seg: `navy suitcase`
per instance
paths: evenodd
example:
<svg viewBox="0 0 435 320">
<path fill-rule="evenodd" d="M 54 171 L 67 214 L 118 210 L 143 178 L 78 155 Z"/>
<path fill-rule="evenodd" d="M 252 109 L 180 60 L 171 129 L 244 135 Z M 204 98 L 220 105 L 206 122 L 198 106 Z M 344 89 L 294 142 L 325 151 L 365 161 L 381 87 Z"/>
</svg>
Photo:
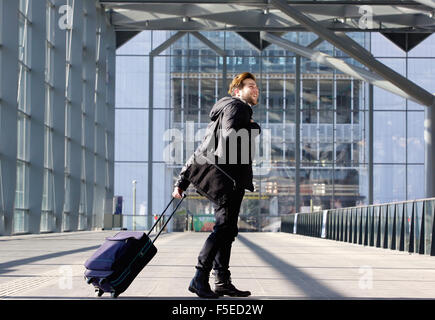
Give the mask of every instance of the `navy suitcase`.
<svg viewBox="0 0 435 320">
<path fill-rule="evenodd" d="M 106 240 L 97 250 L 85 263 L 85 280 L 94 286 L 96 295 L 100 297 L 106 292 L 110 292 L 112 297 L 115 298 L 127 289 L 132 282 L 145 266 L 150 262 L 157 252 L 157 248 L 153 244 L 172 217 L 186 195 L 184 195 L 163 226 L 153 240 L 148 237 L 162 217 L 174 199 L 172 199 L 147 234 L 141 232 L 131 231 L 119 232 L 115 236 L 106 238 Z"/>
</svg>

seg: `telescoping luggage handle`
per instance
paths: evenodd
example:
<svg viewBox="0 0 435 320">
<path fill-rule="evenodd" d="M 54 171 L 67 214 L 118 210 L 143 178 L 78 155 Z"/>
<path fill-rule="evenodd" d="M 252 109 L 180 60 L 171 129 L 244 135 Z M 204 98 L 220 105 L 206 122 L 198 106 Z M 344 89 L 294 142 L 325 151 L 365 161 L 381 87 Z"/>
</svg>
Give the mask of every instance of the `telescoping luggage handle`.
<svg viewBox="0 0 435 320">
<path fill-rule="evenodd" d="M 153 243 L 154 243 L 166 226 L 172 217 L 175 213 L 179 206 L 186 196 L 187 195 L 183 194 L 181 199 L 163 226 L 159 231 L 157 235 L 154 238 L 152 242 Z M 167 210 L 175 198 L 172 198 L 170 202 L 169 202 L 167 206 L 154 224 L 149 231 L 147 235 L 149 237 L 150 234 L 164 215 L 164 214 Z"/>
</svg>

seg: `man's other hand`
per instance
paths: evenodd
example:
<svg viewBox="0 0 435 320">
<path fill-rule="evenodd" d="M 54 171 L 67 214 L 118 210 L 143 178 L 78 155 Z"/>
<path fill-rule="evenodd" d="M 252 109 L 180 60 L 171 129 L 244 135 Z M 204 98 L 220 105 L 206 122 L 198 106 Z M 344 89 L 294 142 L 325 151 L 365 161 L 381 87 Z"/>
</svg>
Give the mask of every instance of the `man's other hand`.
<svg viewBox="0 0 435 320">
<path fill-rule="evenodd" d="M 174 198 L 181 199 L 183 194 L 183 190 L 181 188 L 177 187 L 175 187 L 173 192 L 172 195 Z"/>
</svg>

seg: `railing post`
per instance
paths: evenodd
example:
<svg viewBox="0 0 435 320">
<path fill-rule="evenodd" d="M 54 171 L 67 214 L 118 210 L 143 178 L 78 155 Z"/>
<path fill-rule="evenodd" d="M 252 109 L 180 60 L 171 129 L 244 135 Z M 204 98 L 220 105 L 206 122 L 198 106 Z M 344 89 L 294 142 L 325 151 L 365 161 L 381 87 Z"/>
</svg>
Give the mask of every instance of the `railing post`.
<svg viewBox="0 0 435 320">
<path fill-rule="evenodd" d="M 368 230 L 369 242 L 369 246 L 374 246 L 375 244 L 375 237 L 374 239 L 375 233 L 375 227 L 374 220 L 375 216 L 374 215 L 375 207 L 371 206 L 373 207 L 369 207 L 369 223 Z"/>
<path fill-rule="evenodd" d="M 376 247 L 381 247 L 381 206 L 376 206 L 375 209 L 375 220 L 376 218 L 375 225 L 376 229 L 375 233 L 376 237 Z"/>
<path fill-rule="evenodd" d="M 389 210 L 391 219 L 390 219 L 392 222 L 390 241 L 390 249 L 395 250 L 396 250 L 396 244 L 397 234 L 396 236 L 397 228 L 397 222 L 396 215 L 397 205 L 393 204 L 391 209 Z"/>
<path fill-rule="evenodd" d="M 410 253 L 414 253 L 415 251 L 415 209 L 415 205 L 416 204 L 412 203 L 411 215 L 410 222 L 410 226 L 409 243 L 408 252 Z"/>
<path fill-rule="evenodd" d="M 368 244 L 368 234 L 367 230 L 368 224 L 368 213 L 369 209 L 368 207 L 361 209 L 361 244 L 364 244 L 362 245 L 367 246 Z"/>
<path fill-rule="evenodd" d="M 435 202 L 434 200 L 430 200 L 427 205 L 428 205 L 426 212 L 427 216 L 429 213 L 430 217 L 429 220 L 427 224 L 428 228 L 430 225 L 430 232 L 427 233 L 427 237 L 429 237 L 430 241 L 430 246 L 429 251 L 430 249 L 430 255 L 433 256 L 435 255 L 435 206 Z"/>
</svg>

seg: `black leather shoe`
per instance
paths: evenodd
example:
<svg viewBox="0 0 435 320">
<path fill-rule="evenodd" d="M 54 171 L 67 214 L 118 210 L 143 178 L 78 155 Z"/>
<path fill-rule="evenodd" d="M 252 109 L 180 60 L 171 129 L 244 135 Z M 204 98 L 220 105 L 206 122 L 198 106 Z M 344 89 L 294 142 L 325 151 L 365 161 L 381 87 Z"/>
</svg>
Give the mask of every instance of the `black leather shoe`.
<svg viewBox="0 0 435 320">
<path fill-rule="evenodd" d="M 219 295 L 212 291 L 209 284 L 209 273 L 199 269 L 197 269 L 197 270 L 193 279 L 192 279 L 188 288 L 189 291 L 198 295 L 199 297 L 209 299 L 214 299 L 219 298 Z"/>
<path fill-rule="evenodd" d="M 218 295 L 221 296 L 225 295 L 233 297 L 247 297 L 251 295 L 251 291 L 243 291 L 239 290 L 232 284 L 229 271 L 225 271 L 227 272 L 216 272 L 215 275 L 215 288 L 214 292 Z"/>
</svg>

